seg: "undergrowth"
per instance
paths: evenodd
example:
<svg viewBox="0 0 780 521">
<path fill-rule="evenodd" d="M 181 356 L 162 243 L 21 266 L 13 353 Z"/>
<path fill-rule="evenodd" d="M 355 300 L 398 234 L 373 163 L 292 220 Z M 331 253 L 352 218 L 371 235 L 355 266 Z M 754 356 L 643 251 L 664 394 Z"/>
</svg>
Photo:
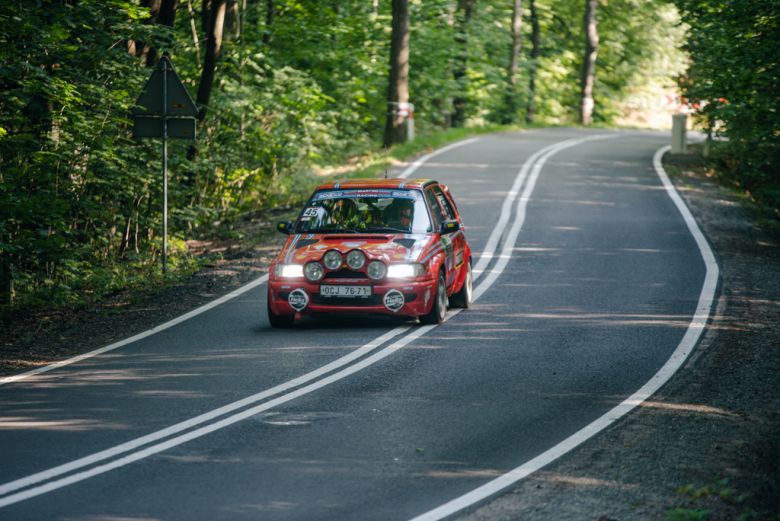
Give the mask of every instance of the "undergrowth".
<svg viewBox="0 0 780 521">
<path fill-rule="evenodd" d="M 303 203 L 317 186 L 329 180 L 380 176 L 385 168 L 385 162 L 390 166 L 396 163 L 478 134 L 522 129 L 515 125 L 489 125 L 481 127 L 459 128 L 419 135 L 415 141 L 395 146 L 386 150 L 376 144 L 342 163 L 333 165 L 314 165 L 309 169 L 278 176 L 258 187 L 254 195 L 255 208 L 229 208 L 205 226 L 197 226 L 190 230 L 178 230 L 169 234 L 167 271 L 163 273 L 161 262 L 162 238 L 154 237 L 150 248 L 137 252 L 130 250 L 123 258 L 98 255 L 85 249 L 79 258 L 62 258 L 45 269 L 17 272 L 14 281 L 12 305 L 4 307 L 5 315 L 31 308 L 84 308 L 105 297 L 112 296 L 124 290 L 143 291 L 163 289 L 187 277 L 209 263 L 220 259 L 221 255 L 208 251 L 191 251 L 185 243 L 191 239 L 224 241 L 238 243 L 244 248 L 253 246 L 275 230 L 249 231 L 240 223 L 252 216 L 293 211 Z M 177 208 L 170 208 L 171 215 L 177 212 Z"/>
</svg>

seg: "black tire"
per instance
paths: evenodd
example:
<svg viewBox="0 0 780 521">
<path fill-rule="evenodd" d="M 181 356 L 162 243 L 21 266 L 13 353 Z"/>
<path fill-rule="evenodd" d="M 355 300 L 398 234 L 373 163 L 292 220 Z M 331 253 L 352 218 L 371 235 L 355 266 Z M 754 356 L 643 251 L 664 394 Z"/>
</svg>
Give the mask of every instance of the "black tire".
<svg viewBox="0 0 780 521">
<path fill-rule="evenodd" d="M 434 295 L 434 301 L 431 310 L 428 314 L 419 317 L 422 324 L 439 324 L 443 323 L 447 308 L 446 284 L 444 274 L 440 272 Z"/>
<path fill-rule="evenodd" d="M 283 328 L 289 328 L 293 326 L 295 318 L 295 315 L 278 315 L 274 313 L 271 308 L 270 301 L 271 297 L 269 293 L 267 303 L 267 312 L 269 321 L 272 327 Z"/>
<path fill-rule="evenodd" d="M 457 308 L 470 308 L 472 302 L 473 284 L 471 262 L 469 259 L 467 266 L 465 279 L 461 288 L 458 292 L 450 296 L 449 303 L 450 301 L 450 307 Z"/>
</svg>

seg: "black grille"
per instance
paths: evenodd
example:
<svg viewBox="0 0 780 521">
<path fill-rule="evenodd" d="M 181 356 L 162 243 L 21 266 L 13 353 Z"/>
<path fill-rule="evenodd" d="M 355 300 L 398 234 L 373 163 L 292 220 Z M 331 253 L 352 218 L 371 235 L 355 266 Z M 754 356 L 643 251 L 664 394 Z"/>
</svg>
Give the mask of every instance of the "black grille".
<svg viewBox="0 0 780 521">
<path fill-rule="evenodd" d="M 362 307 L 378 306 L 383 305 L 383 294 L 376 294 L 369 297 L 324 297 L 318 294 L 311 295 L 311 303 L 315 305 L 324 306 Z M 418 296 L 416 293 L 403 293 L 405 303 L 414 302 Z M 289 291 L 281 291 L 277 293 L 281 300 L 287 301 L 290 293 Z"/>
<path fill-rule="evenodd" d="M 416 240 L 412 239 L 394 239 L 393 242 L 401 245 L 408 249 L 412 248 L 416 242 Z"/>
<path fill-rule="evenodd" d="M 311 300 L 313 305 L 328 306 L 361 307 L 378 306 L 382 304 L 383 295 L 373 295 L 369 297 L 352 297 L 348 298 L 342 297 L 324 297 L 318 294 L 312 296 Z"/>
<path fill-rule="evenodd" d="M 295 245 L 295 250 L 318 243 L 321 240 L 317 239 L 302 239 L 304 240 L 299 240 Z"/>
<path fill-rule="evenodd" d="M 342 268 L 336 271 L 332 271 L 325 274 L 323 280 L 328 279 L 368 279 L 367 273 L 352 270 L 347 268 Z"/>
</svg>

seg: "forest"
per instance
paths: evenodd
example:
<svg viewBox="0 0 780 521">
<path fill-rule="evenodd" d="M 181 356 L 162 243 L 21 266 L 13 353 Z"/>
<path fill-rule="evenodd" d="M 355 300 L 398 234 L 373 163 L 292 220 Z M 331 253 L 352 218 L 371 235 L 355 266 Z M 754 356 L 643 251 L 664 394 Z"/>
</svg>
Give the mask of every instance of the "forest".
<svg viewBox="0 0 780 521">
<path fill-rule="evenodd" d="M 201 261 L 188 254 L 185 240 L 260 210 L 299 202 L 328 171 L 381 156 L 385 144 L 391 151 L 408 139 L 398 103 L 412 103 L 418 140 L 455 129 L 489 129 L 568 124 L 614 125 L 652 106 L 660 98 L 679 89 L 702 129 L 717 139 L 715 157 L 733 176 L 731 181 L 763 202 L 780 207 L 777 58 L 780 54 L 780 5 L 772 0 L 746 2 L 641 0 L 36 0 L 2 0 L 0 23 L 0 297 L 5 310 L 32 305 L 76 305 L 107 292 L 161 278 L 162 173 L 160 139 L 134 139 L 132 109 L 155 65 L 166 54 L 198 107 L 198 139 L 168 141 L 168 269 L 175 274 Z"/>
</svg>

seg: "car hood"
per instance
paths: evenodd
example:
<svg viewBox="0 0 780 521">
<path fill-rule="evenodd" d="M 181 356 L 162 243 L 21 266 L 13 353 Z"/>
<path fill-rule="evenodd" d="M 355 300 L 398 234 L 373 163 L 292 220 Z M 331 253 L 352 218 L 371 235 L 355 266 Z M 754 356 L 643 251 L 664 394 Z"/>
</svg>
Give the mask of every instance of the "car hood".
<svg viewBox="0 0 780 521">
<path fill-rule="evenodd" d="M 328 250 L 336 250 L 344 254 L 355 249 L 363 251 L 370 260 L 382 260 L 386 263 L 407 262 L 419 262 L 432 245 L 439 244 L 434 234 L 382 234 L 372 233 L 370 234 L 301 234 L 291 235 L 286 242 L 278 258 L 280 262 L 298 264 L 321 259 Z"/>
</svg>

